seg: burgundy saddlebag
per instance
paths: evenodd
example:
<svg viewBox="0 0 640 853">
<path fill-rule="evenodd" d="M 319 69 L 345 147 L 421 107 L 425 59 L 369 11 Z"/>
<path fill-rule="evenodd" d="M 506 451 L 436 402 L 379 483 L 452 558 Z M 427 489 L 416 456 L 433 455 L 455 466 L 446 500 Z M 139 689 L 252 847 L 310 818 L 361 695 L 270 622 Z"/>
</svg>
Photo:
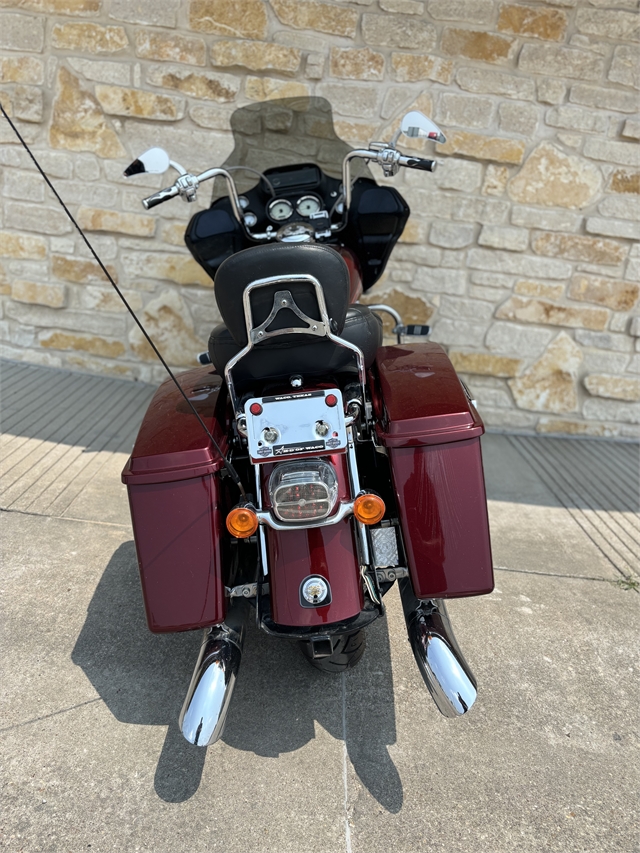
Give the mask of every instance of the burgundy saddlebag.
<svg viewBox="0 0 640 853">
<path fill-rule="evenodd" d="M 445 351 L 435 343 L 383 347 L 378 350 L 375 367 L 379 382 L 374 404 L 376 412 L 378 440 L 388 451 L 410 575 L 416 596 L 422 599 L 470 596 L 492 592 L 494 584 L 480 439 L 484 426 L 477 412 L 470 402 Z M 376 392 L 374 379 L 371 391 Z"/>
<path fill-rule="evenodd" d="M 225 616 L 225 599 L 222 572 L 221 543 L 224 520 L 220 504 L 220 479 L 214 475 L 223 465 L 202 428 L 171 380 L 161 385 L 148 408 L 130 457 L 122 473 L 122 480 L 127 486 L 140 575 L 148 625 L 152 632 L 182 631 L 221 623 Z M 224 417 L 224 399 L 220 399 L 221 380 L 208 366 L 194 369 L 180 375 L 178 380 L 223 451 L 226 447 L 224 434 L 217 417 Z"/>
</svg>

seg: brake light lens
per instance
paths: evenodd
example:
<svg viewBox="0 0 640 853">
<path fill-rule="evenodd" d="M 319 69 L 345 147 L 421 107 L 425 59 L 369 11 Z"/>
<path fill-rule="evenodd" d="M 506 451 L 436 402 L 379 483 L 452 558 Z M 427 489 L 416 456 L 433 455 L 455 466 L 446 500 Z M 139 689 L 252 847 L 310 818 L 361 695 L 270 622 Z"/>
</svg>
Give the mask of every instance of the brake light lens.
<svg viewBox="0 0 640 853">
<path fill-rule="evenodd" d="M 269 492 L 274 513 L 281 521 L 299 522 L 320 520 L 328 516 L 336 504 L 338 493 L 338 486 L 335 470 L 331 464 L 321 461 L 281 463 L 274 468 L 269 481 Z"/>
<path fill-rule="evenodd" d="M 244 506 L 245 507 L 236 507 L 230 511 L 226 519 L 226 525 L 228 530 L 231 535 L 237 538 L 247 538 L 251 536 L 256 532 L 259 523 L 258 518 L 255 512 L 252 508 Z"/>
<path fill-rule="evenodd" d="M 354 502 L 353 513 L 357 520 L 367 525 L 377 524 L 384 516 L 386 507 L 384 501 L 379 496 L 372 494 L 362 494 L 356 498 Z"/>
</svg>

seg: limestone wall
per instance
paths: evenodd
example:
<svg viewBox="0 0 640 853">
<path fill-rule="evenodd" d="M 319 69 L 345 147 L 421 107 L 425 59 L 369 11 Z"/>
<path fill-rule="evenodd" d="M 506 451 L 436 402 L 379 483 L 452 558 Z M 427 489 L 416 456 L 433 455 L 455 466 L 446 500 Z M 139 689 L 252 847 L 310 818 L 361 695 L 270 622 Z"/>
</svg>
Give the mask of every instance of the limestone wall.
<svg viewBox="0 0 640 853">
<path fill-rule="evenodd" d="M 338 133 L 354 145 L 389 135 L 399 116 L 414 106 L 433 116 L 449 138 L 436 152 L 443 162 L 435 175 L 406 172 L 395 182 L 412 207 L 412 218 L 375 297 L 397 305 L 411 322 L 428 321 L 473 390 L 488 426 L 532 431 L 630 436 L 640 418 L 640 319 L 637 308 L 640 284 L 640 119 L 638 112 L 640 19 L 637 0 L 530 0 L 526 3 L 481 0 L 354 0 L 346 3 L 289 0 L 0 0 L 0 97 L 172 365 L 189 365 L 218 318 L 211 283 L 181 244 L 184 223 L 195 210 L 178 200 L 146 214 L 139 200 L 163 181 L 146 177 L 127 183 L 121 176 L 124 165 L 144 149 L 158 143 L 195 171 L 222 162 L 230 150 L 229 117 L 236 107 L 253 100 L 308 93 L 326 96 L 333 103 Z M 149 351 L 4 121 L 0 119 L 1 216 L 0 225 L 1 354 L 10 358 L 153 381 L 162 376 Z"/>
</svg>

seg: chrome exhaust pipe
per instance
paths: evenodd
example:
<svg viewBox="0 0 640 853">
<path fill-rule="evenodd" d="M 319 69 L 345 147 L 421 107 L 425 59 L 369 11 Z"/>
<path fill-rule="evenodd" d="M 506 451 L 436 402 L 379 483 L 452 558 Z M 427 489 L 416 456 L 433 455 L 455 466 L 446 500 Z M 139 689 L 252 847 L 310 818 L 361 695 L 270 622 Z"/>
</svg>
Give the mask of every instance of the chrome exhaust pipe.
<svg viewBox="0 0 640 853">
<path fill-rule="evenodd" d="M 247 611 L 246 602 L 241 601 L 228 612 L 225 623 L 205 629 L 199 655 L 179 718 L 179 725 L 185 739 L 192 744 L 205 747 L 215 742 L 222 736 L 231 699 L 242 656 Z"/>
<path fill-rule="evenodd" d="M 409 578 L 401 578 L 399 585 L 408 634 L 414 656 L 426 685 L 438 709 L 444 716 L 451 717 L 461 716 L 469 710 L 477 698 L 477 683 L 456 641 L 446 609 L 444 601 L 440 599 L 421 601 L 415 597 Z"/>
</svg>

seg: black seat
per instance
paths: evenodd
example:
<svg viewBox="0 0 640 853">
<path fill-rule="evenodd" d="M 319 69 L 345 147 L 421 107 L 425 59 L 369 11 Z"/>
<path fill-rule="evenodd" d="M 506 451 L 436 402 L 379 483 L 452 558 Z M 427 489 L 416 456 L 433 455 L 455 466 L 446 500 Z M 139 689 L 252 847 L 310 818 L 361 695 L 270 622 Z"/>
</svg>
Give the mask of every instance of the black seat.
<svg viewBox="0 0 640 853">
<path fill-rule="evenodd" d="M 379 318 L 364 305 L 348 306 L 349 288 L 349 273 L 343 258 L 331 247 L 314 244 L 277 244 L 254 247 L 237 253 L 222 263 L 215 277 L 216 299 L 225 323 L 214 328 L 209 339 L 209 354 L 216 369 L 221 375 L 228 360 L 246 346 L 247 336 L 242 298 L 245 288 L 253 281 L 267 277 L 307 274 L 316 278 L 322 285 L 332 332 L 361 348 L 367 367 L 371 364 L 382 341 L 382 324 Z M 342 371 L 356 364 L 355 354 L 327 339 L 293 333 L 272 338 L 258 344 L 234 369 L 235 380 L 274 378 L 298 372 L 309 375 Z M 251 297 L 254 328 L 263 323 L 272 311 L 276 290 L 289 290 L 300 310 L 312 319 L 321 320 L 315 290 L 309 283 L 281 281 L 255 290 Z M 270 324 L 269 330 L 307 326 L 293 312 L 283 308 Z"/>
</svg>

